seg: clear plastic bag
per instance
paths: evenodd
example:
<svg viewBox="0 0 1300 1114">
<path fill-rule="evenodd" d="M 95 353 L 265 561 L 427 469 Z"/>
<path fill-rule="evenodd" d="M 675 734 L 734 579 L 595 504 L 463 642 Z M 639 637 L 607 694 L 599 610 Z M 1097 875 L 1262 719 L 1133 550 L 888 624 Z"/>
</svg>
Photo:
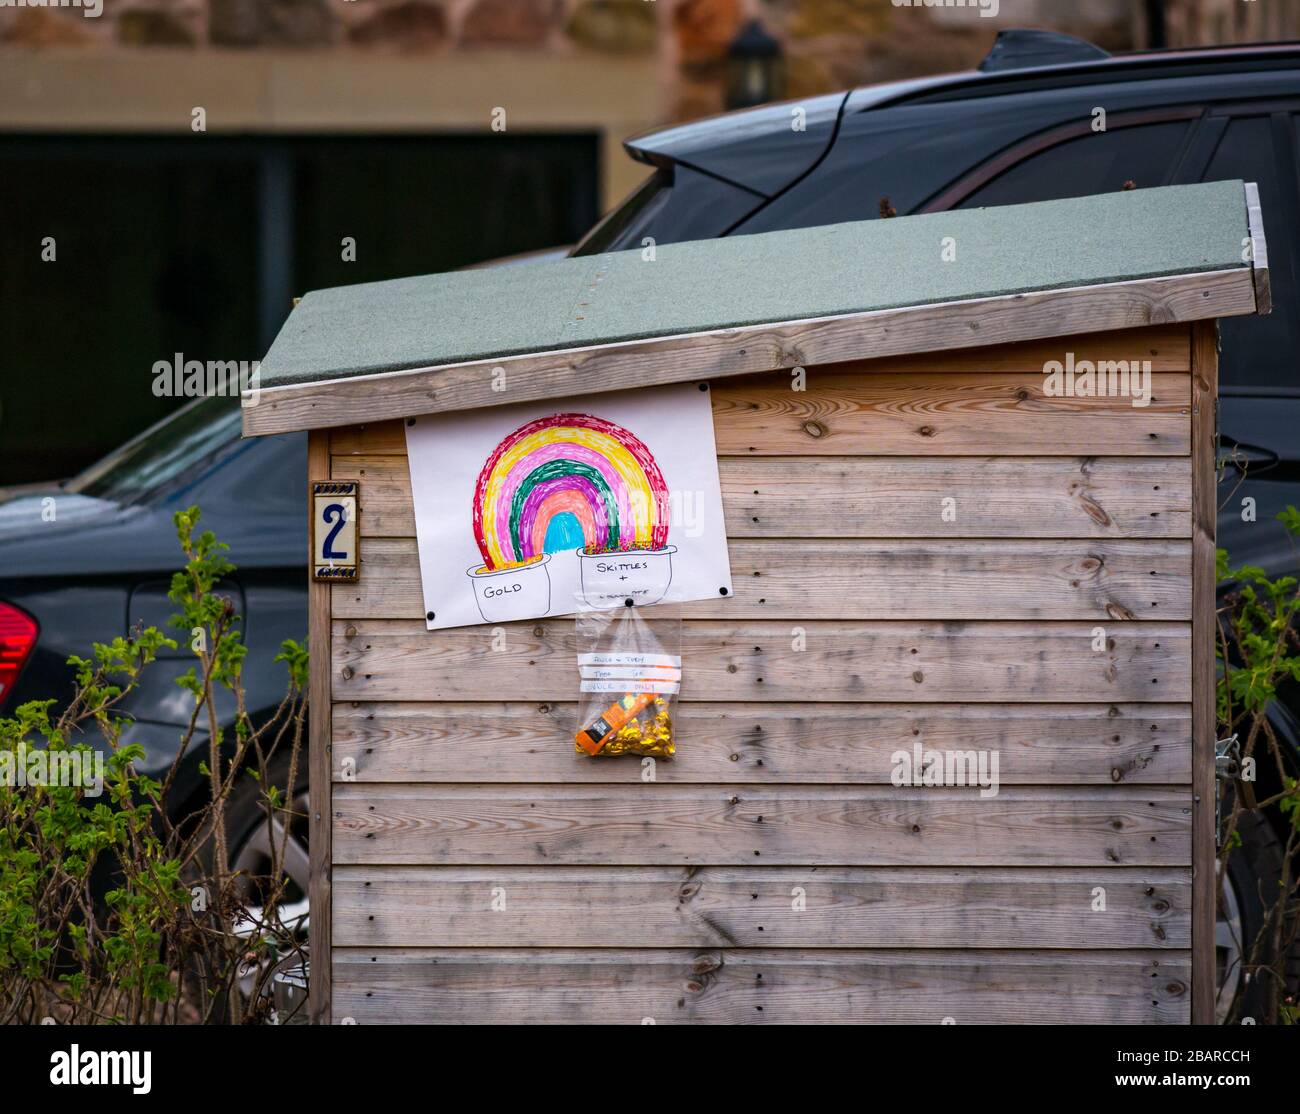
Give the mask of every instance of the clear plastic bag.
<svg viewBox="0 0 1300 1114">
<path fill-rule="evenodd" d="M 575 620 L 580 684 L 580 718 L 575 735 L 575 751 L 590 757 L 614 757 L 632 754 L 671 759 L 676 749 L 676 730 L 673 717 L 681 680 L 680 635 L 681 624 L 679 619 L 647 619 L 633 606 L 580 614 Z"/>
</svg>

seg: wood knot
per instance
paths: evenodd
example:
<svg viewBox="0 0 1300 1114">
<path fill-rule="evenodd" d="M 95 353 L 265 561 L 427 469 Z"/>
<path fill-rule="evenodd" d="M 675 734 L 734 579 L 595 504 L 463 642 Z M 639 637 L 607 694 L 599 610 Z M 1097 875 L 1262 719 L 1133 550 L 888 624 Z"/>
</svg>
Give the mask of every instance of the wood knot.
<svg viewBox="0 0 1300 1114">
<path fill-rule="evenodd" d="M 720 969 L 723 965 L 721 957 L 715 954 L 706 953 L 696 957 L 692 964 L 692 974 L 703 975 Z"/>
<path fill-rule="evenodd" d="M 1094 499 L 1087 495 L 1080 495 L 1079 500 L 1086 514 L 1098 524 L 1105 527 L 1109 527 L 1113 525 L 1111 517 Z"/>
<path fill-rule="evenodd" d="M 819 421 L 811 419 L 802 423 L 802 430 L 811 437 L 818 439 L 825 436 L 828 431 L 827 427 Z"/>
</svg>

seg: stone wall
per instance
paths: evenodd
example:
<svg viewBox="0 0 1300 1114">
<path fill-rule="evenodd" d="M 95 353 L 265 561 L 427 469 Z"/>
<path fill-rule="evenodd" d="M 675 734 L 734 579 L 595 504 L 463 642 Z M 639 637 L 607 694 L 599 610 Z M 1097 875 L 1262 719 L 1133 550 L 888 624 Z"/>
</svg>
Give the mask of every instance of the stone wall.
<svg viewBox="0 0 1300 1114">
<path fill-rule="evenodd" d="M 80 7 L 25 6 L 58 4 L 61 0 L 15 0 L 24 7 L 0 7 L 0 51 L 76 46 L 97 50 L 269 50 L 398 53 L 406 57 L 489 50 L 546 52 L 574 58 L 574 81 L 583 81 L 582 61 L 594 55 L 650 57 L 661 65 L 670 114 L 681 119 L 721 110 L 726 48 L 744 22 L 755 17 L 783 44 L 787 96 L 798 97 L 876 81 L 970 67 L 984 55 L 997 29 L 1010 26 L 1048 27 L 1075 33 L 1114 50 L 1143 44 L 1142 0 L 997 0 L 997 17 L 982 17 L 978 5 L 990 0 L 819 0 L 103 0 L 102 16 L 88 19 Z M 1294 17 L 1277 15 L 1281 7 L 1231 0 L 1168 0 L 1171 44 L 1222 41 L 1266 35 L 1298 34 Z"/>
</svg>

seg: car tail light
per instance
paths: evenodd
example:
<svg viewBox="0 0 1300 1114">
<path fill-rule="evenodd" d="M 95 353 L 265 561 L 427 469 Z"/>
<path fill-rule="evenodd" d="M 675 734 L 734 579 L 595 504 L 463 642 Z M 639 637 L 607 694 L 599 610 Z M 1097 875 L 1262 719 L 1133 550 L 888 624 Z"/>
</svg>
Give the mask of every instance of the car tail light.
<svg viewBox="0 0 1300 1114">
<path fill-rule="evenodd" d="M 0 704 L 8 696 L 23 666 L 33 650 L 37 639 L 38 627 L 34 619 L 21 610 L 8 604 L 0 603 Z"/>
</svg>

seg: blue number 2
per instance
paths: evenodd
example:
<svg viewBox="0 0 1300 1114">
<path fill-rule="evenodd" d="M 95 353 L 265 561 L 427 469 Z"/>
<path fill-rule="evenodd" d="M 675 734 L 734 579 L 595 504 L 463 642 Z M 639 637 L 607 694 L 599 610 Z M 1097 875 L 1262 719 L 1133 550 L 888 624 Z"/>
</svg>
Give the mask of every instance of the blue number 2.
<svg viewBox="0 0 1300 1114">
<path fill-rule="evenodd" d="M 348 559 L 349 553 L 335 551 L 331 547 L 334 540 L 346 523 L 346 514 L 345 507 L 341 504 L 329 504 L 322 510 L 322 518 L 327 523 L 333 522 L 337 516 L 337 522 L 326 536 L 323 543 L 322 558 L 326 560 L 335 559 Z"/>
</svg>

